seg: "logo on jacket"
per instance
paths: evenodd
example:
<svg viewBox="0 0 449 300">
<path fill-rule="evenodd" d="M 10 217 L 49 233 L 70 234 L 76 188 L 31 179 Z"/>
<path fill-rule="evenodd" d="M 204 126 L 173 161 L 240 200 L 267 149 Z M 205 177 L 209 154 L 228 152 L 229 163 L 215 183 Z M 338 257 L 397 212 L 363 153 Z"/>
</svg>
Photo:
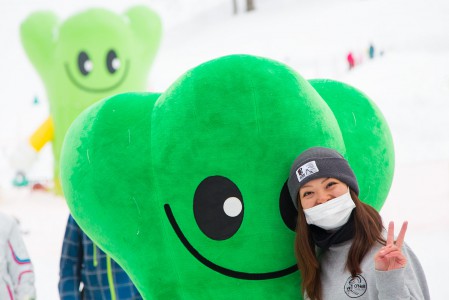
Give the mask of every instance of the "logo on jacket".
<svg viewBox="0 0 449 300">
<path fill-rule="evenodd" d="M 347 280 L 344 287 L 345 293 L 351 298 L 356 298 L 360 297 L 366 292 L 367 288 L 367 284 L 365 279 L 361 275 L 357 275 L 354 277 L 350 276 Z"/>
</svg>

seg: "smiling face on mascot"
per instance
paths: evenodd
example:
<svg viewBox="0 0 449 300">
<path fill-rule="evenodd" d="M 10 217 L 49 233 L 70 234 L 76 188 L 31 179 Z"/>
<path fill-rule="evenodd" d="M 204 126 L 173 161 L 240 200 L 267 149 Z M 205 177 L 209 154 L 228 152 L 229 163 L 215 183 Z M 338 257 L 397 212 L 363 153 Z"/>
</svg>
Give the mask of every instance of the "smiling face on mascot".
<svg viewBox="0 0 449 300">
<path fill-rule="evenodd" d="M 325 80 L 307 81 L 286 65 L 264 58 L 245 55 L 232 55 L 209 61 L 187 72 L 162 94 L 136 93 L 120 94 L 96 103 L 82 114 L 70 128 L 63 147 L 61 172 L 64 191 L 72 214 L 86 233 L 124 267 L 146 299 L 261 299 L 274 294 L 277 299 L 298 299 L 300 295 L 300 275 L 297 270 L 293 247 L 296 214 L 286 187 L 290 166 L 299 153 L 310 147 L 319 146 L 333 148 L 344 154 L 353 168 L 359 181 L 361 200 L 379 209 L 385 201 L 392 180 L 394 165 L 393 143 L 387 124 L 378 108 L 363 93 L 343 83 Z"/>
</svg>

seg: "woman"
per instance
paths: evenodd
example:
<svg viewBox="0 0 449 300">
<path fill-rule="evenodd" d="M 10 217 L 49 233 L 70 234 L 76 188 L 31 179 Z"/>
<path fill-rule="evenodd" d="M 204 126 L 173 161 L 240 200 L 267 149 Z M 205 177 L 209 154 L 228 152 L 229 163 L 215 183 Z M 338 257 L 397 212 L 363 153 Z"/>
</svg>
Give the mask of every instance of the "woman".
<svg viewBox="0 0 449 300">
<path fill-rule="evenodd" d="M 288 182 L 288 188 L 294 204 L 298 211 L 298 218 L 296 230 L 295 250 L 298 266 L 302 276 L 302 290 L 305 297 L 313 300 L 330 299 L 430 299 L 424 272 L 417 258 L 410 248 L 403 242 L 408 222 L 404 223 L 396 241 L 394 241 L 394 225 L 391 221 L 385 234 L 380 215 L 374 208 L 360 201 L 358 184 L 354 173 L 346 160 L 335 150 L 319 147 L 305 150 L 293 163 Z"/>
</svg>

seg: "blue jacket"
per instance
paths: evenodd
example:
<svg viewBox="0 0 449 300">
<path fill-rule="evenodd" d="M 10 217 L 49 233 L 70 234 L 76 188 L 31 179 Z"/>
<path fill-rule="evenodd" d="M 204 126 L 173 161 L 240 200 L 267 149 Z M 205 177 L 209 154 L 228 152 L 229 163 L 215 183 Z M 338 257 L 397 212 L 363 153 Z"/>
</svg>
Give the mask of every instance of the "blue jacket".
<svg viewBox="0 0 449 300">
<path fill-rule="evenodd" d="M 82 299 L 89 300 L 136 300 L 142 298 L 130 279 L 123 269 L 114 261 L 94 244 L 80 228 L 75 221 L 72 216 L 69 216 L 63 243 L 60 264 L 60 280 L 58 286 L 60 299 L 65 300 L 78 300 Z"/>
</svg>

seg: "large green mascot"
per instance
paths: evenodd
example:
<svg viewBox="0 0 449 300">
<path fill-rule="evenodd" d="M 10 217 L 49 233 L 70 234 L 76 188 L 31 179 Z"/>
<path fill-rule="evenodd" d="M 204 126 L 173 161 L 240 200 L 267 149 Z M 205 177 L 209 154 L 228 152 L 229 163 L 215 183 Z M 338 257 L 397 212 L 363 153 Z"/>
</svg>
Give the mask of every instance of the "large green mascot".
<svg viewBox="0 0 449 300">
<path fill-rule="evenodd" d="M 312 146 L 323 146 L 335 148 L 344 153 L 353 166 L 360 183 L 360 198 L 379 210 L 385 200 L 392 181 L 394 165 L 393 145 L 389 129 L 380 111 L 363 93 L 343 83 L 323 80 L 307 81 L 287 66 L 268 59 L 246 55 L 231 55 L 207 62 L 187 72 L 162 94 L 136 93 L 121 94 L 99 102 L 83 113 L 73 124 L 68 133 L 63 148 L 61 170 L 63 187 L 71 212 L 82 228 L 128 272 L 145 299 L 301 299 L 300 276 L 296 266 L 293 245 L 296 215 L 286 187 L 290 166 L 299 153 Z"/>
<path fill-rule="evenodd" d="M 160 42 L 161 34 L 161 21 L 156 13 L 144 6 L 137 6 L 130 9 L 122 15 L 103 9 L 90 9 L 74 15 L 62 22 L 51 12 L 36 12 L 29 16 L 21 25 L 21 35 L 22 43 L 27 54 L 43 81 L 47 92 L 50 105 L 50 116 L 30 138 L 30 146 L 38 152 L 48 141 L 52 141 L 55 171 L 54 177 L 56 192 L 60 193 L 59 180 L 59 160 L 62 143 L 67 130 L 75 118 L 86 108 L 101 99 L 114 94 L 131 91 L 147 91 L 147 77 Z"/>
</svg>

